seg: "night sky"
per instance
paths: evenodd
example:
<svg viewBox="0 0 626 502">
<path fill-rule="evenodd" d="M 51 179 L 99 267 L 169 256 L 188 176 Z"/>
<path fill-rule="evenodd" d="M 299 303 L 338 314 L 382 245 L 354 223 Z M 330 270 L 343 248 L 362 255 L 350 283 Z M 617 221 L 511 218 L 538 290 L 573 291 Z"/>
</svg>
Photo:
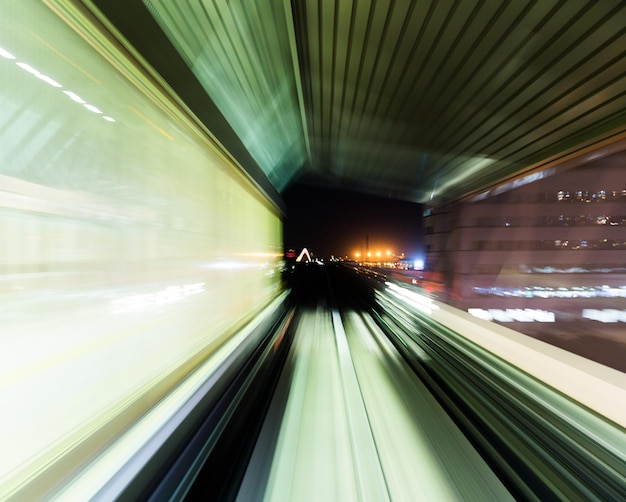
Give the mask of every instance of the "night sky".
<svg viewBox="0 0 626 502">
<path fill-rule="evenodd" d="M 287 207 L 287 216 L 284 223 L 284 243 L 285 249 L 293 248 L 299 250 L 305 247 L 319 257 L 324 258 L 349 256 L 352 260 L 356 252 L 365 252 L 366 240 L 369 236 L 369 249 L 373 254 L 379 249 L 383 254 L 388 250 L 397 255 L 403 253 L 409 258 L 422 257 L 422 206 L 419 204 L 303 185 L 293 185 L 282 194 Z"/>
</svg>

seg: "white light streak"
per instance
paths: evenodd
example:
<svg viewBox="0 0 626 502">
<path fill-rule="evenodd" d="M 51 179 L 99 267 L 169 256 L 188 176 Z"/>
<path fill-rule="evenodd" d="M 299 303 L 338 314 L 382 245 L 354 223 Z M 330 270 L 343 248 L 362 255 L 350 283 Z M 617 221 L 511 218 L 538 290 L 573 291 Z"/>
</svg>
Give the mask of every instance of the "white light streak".
<svg viewBox="0 0 626 502">
<path fill-rule="evenodd" d="M 4 57 L 4 58 L 12 60 L 16 59 L 16 57 L 11 54 L 11 53 L 0 47 L 0 56 Z"/>
<path fill-rule="evenodd" d="M 112 313 L 117 314 L 144 311 L 160 307 L 160 306 L 177 302 L 182 300 L 186 297 L 205 292 L 205 283 L 196 283 L 180 286 L 171 286 L 155 292 L 133 295 L 117 299 L 112 301 Z"/>
<path fill-rule="evenodd" d="M 431 196 L 431 200 L 437 195 L 444 193 L 451 186 L 459 184 L 476 173 L 495 163 L 496 159 L 488 158 L 476 158 L 470 159 L 472 164 L 468 166 L 463 166 L 463 168 L 458 170 L 460 173 L 443 184 L 435 190 L 434 188 Z"/>
<path fill-rule="evenodd" d="M 402 287 L 396 285 L 392 283 L 387 282 L 386 285 L 389 291 L 392 295 L 424 313 L 429 314 L 440 307 L 434 304 L 433 300 L 428 297 Z"/>
<path fill-rule="evenodd" d="M 43 74 L 39 73 L 38 72 L 35 76 L 45 82 L 54 87 L 55 87 L 59 88 L 63 86 L 51 78 Z"/>
<path fill-rule="evenodd" d="M 604 323 L 615 323 L 622 322 L 626 323 L 626 310 L 608 309 L 582 309 L 582 317 L 586 319 L 597 321 Z"/>
<path fill-rule="evenodd" d="M 85 104 L 84 107 L 89 110 L 97 114 L 102 114 L 103 112 L 95 106 L 90 104 Z"/>
<path fill-rule="evenodd" d="M 36 75 L 40 72 L 29 65 L 25 63 L 21 62 L 17 62 L 16 65 L 18 66 L 29 73 Z"/>
<path fill-rule="evenodd" d="M 555 313 L 539 309 L 490 309 L 468 308 L 467 312 L 475 317 L 489 321 L 508 322 L 532 322 L 555 323 Z"/>
<path fill-rule="evenodd" d="M 66 90 L 62 92 L 67 95 L 71 99 L 76 102 L 80 104 L 85 104 L 88 103 L 79 96 L 78 95 L 71 91 Z"/>
<path fill-rule="evenodd" d="M 235 270 L 249 268 L 256 268 L 262 266 L 255 263 L 249 263 L 241 261 L 229 260 L 222 261 L 218 261 L 209 263 L 204 266 L 208 269 L 221 270 Z"/>
<path fill-rule="evenodd" d="M 63 86 L 57 82 L 53 79 L 44 74 L 43 74 L 31 66 L 26 63 L 21 62 L 17 62 L 16 65 L 31 74 L 52 86 L 58 88 Z"/>
</svg>

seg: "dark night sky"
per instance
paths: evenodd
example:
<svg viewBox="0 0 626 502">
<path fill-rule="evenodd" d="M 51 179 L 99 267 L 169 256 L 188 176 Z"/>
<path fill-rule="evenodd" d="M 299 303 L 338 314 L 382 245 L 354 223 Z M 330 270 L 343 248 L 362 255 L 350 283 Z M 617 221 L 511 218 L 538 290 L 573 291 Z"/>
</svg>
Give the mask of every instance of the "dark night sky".
<svg viewBox="0 0 626 502">
<path fill-rule="evenodd" d="M 286 249 L 292 248 L 299 249 L 305 247 L 317 256 L 327 258 L 331 256 L 354 258 L 354 252 L 365 251 L 366 237 L 369 236 L 369 250 L 374 254 L 378 249 L 383 253 L 389 250 L 396 254 L 403 253 L 411 259 L 422 255 L 422 206 L 419 204 L 303 185 L 296 184 L 285 191 L 283 197 L 287 207 L 287 216 L 284 223 L 284 244 Z"/>
</svg>

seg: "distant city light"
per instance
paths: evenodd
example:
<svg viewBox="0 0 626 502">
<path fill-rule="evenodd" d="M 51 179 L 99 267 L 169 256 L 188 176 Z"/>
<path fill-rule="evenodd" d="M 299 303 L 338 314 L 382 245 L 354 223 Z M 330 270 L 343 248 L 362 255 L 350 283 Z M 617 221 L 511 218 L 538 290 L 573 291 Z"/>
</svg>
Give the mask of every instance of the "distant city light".
<svg viewBox="0 0 626 502">
<path fill-rule="evenodd" d="M 532 322 L 555 323 L 555 313 L 539 309 L 492 309 L 468 308 L 468 313 L 474 316 L 488 321 L 507 322 Z"/>
<path fill-rule="evenodd" d="M 423 270 L 424 268 L 424 260 L 422 259 L 416 259 L 415 261 L 414 259 L 413 268 L 416 270 Z"/>
<path fill-rule="evenodd" d="M 563 287 L 555 288 L 551 287 L 531 286 L 513 288 L 491 287 L 472 287 L 477 294 L 489 296 L 531 298 L 535 297 L 544 298 L 626 298 L 626 286 L 610 287 L 606 285 L 600 286 L 584 286 L 567 288 Z"/>
<path fill-rule="evenodd" d="M 583 318 L 597 321 L 605 323 L 613 323 L 622 322 L 626 323 L 626 310 L 610 309 L 582 309 L 582 316 Z"/>
</svg>

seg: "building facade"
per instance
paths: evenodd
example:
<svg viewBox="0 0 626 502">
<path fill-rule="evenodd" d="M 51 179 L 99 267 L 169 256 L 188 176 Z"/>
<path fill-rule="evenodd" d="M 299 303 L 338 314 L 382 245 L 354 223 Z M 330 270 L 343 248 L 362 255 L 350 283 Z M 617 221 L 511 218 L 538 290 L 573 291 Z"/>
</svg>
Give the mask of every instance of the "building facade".
<svg viewBox="0 0 626 502">
<path fill-rule="evenodd" d="M 446 294 L 444 300 L 477 316 L 498 322 L 515 324 L 584 322 L 609 324 L 626 323 L 626 153 L 605 158 L 478 201 L 428 210 L 425 220 L 426 270 L 443 278 Z"/>
</svg>

